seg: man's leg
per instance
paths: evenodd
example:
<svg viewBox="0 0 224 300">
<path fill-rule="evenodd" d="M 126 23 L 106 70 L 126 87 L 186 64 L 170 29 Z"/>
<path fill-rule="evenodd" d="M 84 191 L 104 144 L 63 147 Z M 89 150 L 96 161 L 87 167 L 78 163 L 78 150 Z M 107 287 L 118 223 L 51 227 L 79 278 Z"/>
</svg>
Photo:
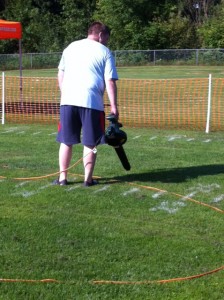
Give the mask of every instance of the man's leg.
<svg viewBox="0 0 224 300">
<path fill-rule="evenodd" d="M 67 145 L 62 143 L 60 144 L 59 153 L 59 166 L 60 170 L 59 181 L 61 182 L 63 180 L 67 179 L 67 170 L 69 166 L 72 156 L 72 145 Z"/>
<path fill-rule="evenodd" d="M 84 181 L 90 183 L 92 183 L 93 172 L 94 170 L 96 159 L 96 152 L 95 154 L 92 150 L 96 147 L 87 146 L 84 146 L 83 155 L 83 161 L 85 173 Z"/>
</svg>

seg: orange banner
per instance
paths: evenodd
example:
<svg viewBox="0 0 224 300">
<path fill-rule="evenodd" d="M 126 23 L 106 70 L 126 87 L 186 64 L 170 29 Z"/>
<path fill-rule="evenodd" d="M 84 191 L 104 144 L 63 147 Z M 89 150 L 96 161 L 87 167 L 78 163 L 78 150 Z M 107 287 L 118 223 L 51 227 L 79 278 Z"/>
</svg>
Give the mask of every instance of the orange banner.
<svg viewBox="0 0 224 300">
<path fill-rule="evenodd" d="M 22 35 L 22 27 L 20 22 L 14 22 L 10 21 L 0 20 L 0 39 L 21 39 Z"/>
</svg>

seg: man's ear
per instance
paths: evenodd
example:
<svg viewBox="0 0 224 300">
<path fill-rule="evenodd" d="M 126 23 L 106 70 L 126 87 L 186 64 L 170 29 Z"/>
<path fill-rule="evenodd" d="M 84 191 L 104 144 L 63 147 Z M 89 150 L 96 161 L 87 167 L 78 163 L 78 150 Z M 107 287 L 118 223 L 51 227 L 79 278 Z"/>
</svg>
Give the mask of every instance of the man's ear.
<svg viewBox="0 0 224 300">
<path fill-rule="evenodd" d="M 103 41 L 102 40 L 102 37 L 103 33 L 101 31 L 99 34 L 99 42 Z"/>
</svg>

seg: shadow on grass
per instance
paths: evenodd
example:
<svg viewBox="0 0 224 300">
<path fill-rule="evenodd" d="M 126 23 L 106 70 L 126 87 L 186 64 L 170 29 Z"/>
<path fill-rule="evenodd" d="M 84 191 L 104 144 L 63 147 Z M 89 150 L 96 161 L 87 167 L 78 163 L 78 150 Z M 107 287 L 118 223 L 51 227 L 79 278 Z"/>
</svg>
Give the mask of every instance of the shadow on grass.
<svg viewBox="0 0 224 300">
<path fill-rule="evenodd" d="M 207 176 L 220 174 L 224 173 L 224 164 L 218 165 L 210 165 L 196 166 L 179 168 L 167 169 L 163 169 L 137 174 L 139 173 L 134 173 L 121 176 L 117 176 L 112 179 L 123 181 L 134 182 L 132 181 L 149 182 L 147 181 L 154 182 L 158 182 L 156 181 L 167 183 L 178 183 L 186 181 L 186 180 L 196 178 L 202 176 Z"/>
</svg>

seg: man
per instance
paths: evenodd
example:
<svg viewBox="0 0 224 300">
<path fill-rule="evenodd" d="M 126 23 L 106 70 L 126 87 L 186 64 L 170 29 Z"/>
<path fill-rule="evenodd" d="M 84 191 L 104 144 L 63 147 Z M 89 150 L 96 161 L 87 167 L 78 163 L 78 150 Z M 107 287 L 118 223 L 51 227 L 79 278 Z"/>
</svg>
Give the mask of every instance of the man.
<svg viewBox="0 0 224 300">
<path fill-rule="evenodd" d="M 96 160 L 96 153 L 94 149 L 97 145 L 104 142 L 105 118 L 103 96 L 106 87 L 111 107 L 111 112 L 118 118 L 117 97 L 117 90 L 116 81 L 118 77 L 113 56 L 110 51 L 106 46 L 110 36 L 110 30 L 107 26 L 100 22 L 95 22 L 89 27 L 87 38 L 71 43 L 64 51 L 58 67 L 58 81 L 61 92 L 60 121 L 58 131 L 57 141 L 60 142 L 59 157 L 60 176 L 53 183 L 59 185 L 68 185 L 67 172 L 72 156 L 72 146 L 81 142 L 80 136 L 82 130 L 82 143 L 84 146 L 83 152 L 84 176 L 84 186 L 88 187 L 97 184 L 97 181 L 93 180 L 93 173 Z"/>
</svg>

